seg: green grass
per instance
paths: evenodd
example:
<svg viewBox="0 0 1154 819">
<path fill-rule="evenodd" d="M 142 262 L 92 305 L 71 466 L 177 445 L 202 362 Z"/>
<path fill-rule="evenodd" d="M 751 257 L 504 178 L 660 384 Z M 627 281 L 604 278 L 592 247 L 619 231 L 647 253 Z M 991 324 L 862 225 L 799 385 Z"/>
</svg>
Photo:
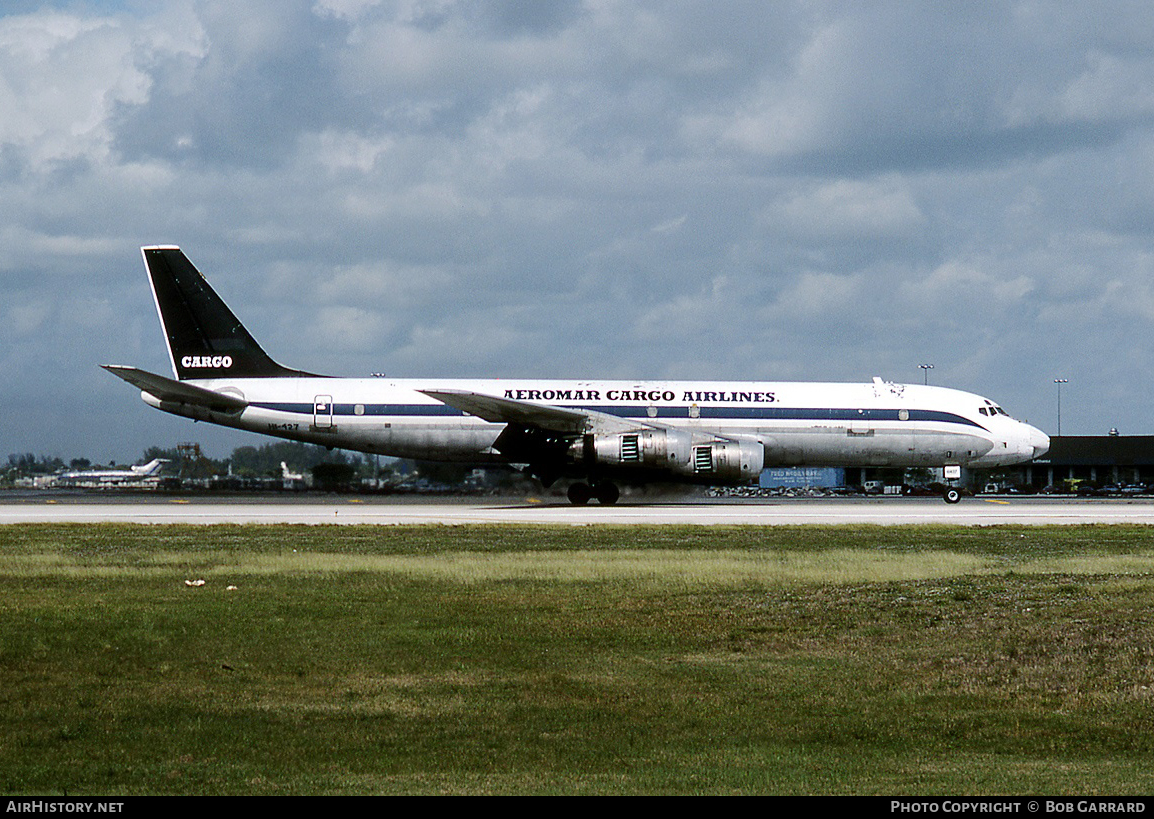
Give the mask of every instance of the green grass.
<svg viewBox="0 0 1154 819">
<path fill-rule="evenodd" d="M 1147 794 L 1154 783 L 1154 530 L 1144 527 L 401 527 L 36 525 L 0 527 L 0 791 L 11 794 L 712 793 L 893 794 Z"/>
</svg>

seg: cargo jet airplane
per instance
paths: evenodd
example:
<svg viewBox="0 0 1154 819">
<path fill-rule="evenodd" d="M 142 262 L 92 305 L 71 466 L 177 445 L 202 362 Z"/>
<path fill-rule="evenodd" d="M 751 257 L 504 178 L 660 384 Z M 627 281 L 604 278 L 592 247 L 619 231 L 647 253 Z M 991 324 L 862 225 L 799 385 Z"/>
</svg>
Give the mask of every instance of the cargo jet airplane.
<svg viewBox="0 0 1154 819">
<path fill-rule="evenodd" d="M 753 484 L 765 466 L 945 467 L 947 478 L 957 477 L 961 467 L 986 468 L 1026 462 L 1048 451 L 1049 437 L 981 396 L 947 388 L 898 384 L 875 378 L 869 383 L 540 380 L 467 380 L 328 377 L 286 368 L 268 356 L 178 247 L 157 246 L 141 248 L 172 365 L 174 379 L 120 364 L 104 368 L 141 390 L 145 403 L 172 414 L 282 438 L 388 456 L 478 464 L 495 463 L 515 465 L 548 486 L 560 478 L 575 478 L 567 493 L 572 504 L 617 502 L 620 483 L 675 481 L 715 485 Z M 946 490 L 946 501 L 955 503 L 961 496 L 954 485 Z"/>
</svg>

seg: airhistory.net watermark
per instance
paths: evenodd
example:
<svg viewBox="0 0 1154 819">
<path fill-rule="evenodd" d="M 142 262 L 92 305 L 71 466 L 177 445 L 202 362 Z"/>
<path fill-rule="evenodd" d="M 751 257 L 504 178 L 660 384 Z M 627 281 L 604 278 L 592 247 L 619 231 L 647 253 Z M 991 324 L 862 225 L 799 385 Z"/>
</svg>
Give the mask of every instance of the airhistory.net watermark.
<svg viewBox="0 0 1154 819">
<path fill-rule="evenodd" d="M 5 813 L 59 813 L 63 814 L 108 813 L 123 813 L 125 803 L 120 801 L 89 801 L 65 799 L 37 799 L 33 800 L 6 800 L 5 807 Z"/>
</svg>

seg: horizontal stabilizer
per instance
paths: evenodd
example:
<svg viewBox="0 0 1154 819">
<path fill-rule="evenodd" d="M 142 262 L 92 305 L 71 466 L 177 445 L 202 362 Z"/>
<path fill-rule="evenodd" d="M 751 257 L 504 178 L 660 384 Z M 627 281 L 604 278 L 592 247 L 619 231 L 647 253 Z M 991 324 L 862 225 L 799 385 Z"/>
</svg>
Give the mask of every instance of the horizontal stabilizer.
<svg viewBox="0 0 1154 819">
<path fill-rule="evenodd" d="M 118 365 L 100 365 L 106 370 L 162 401 L 195 405 L 221 412 L 236 412 L 248 406 L 246 401 L 236 396 L 217 392 L 128 366 Z"/>
</svg>

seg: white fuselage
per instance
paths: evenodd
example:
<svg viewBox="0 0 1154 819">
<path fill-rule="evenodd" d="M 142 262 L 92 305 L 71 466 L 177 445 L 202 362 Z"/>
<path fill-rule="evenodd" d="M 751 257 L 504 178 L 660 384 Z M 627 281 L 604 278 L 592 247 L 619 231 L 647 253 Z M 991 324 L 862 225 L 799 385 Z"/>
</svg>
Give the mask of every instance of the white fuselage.
<svg viewBox="0 0 1154 819">
<path fill-rule="evenodd" d="M 187 404 L 163 402 L 145 391 L 144 401 L 168 412 L 260 433 L 333 447 L 406 458 L 482 463 L 508 461 L 493 446 L 506 424 L 486 421 L 442 403 L 418 390 L 465 391 L 532 404 L 598 412 L 643 427 L 648 423 L 707 434 L 755 439 L 764 447 L 764 465 L 935 467 L 949 465 L 989 468 L 1025 462 L 1046 452 L 1050 440 L 1040 430 L 1014 419 L 979 395 L 941 387 L 896 384 L 876 379 L 871 383 L 744 382 L 420 379 L 287 377 L 194 380 L 187 383 L 242 398 L 249 406 L 233 414 Z"/>
</svg>

